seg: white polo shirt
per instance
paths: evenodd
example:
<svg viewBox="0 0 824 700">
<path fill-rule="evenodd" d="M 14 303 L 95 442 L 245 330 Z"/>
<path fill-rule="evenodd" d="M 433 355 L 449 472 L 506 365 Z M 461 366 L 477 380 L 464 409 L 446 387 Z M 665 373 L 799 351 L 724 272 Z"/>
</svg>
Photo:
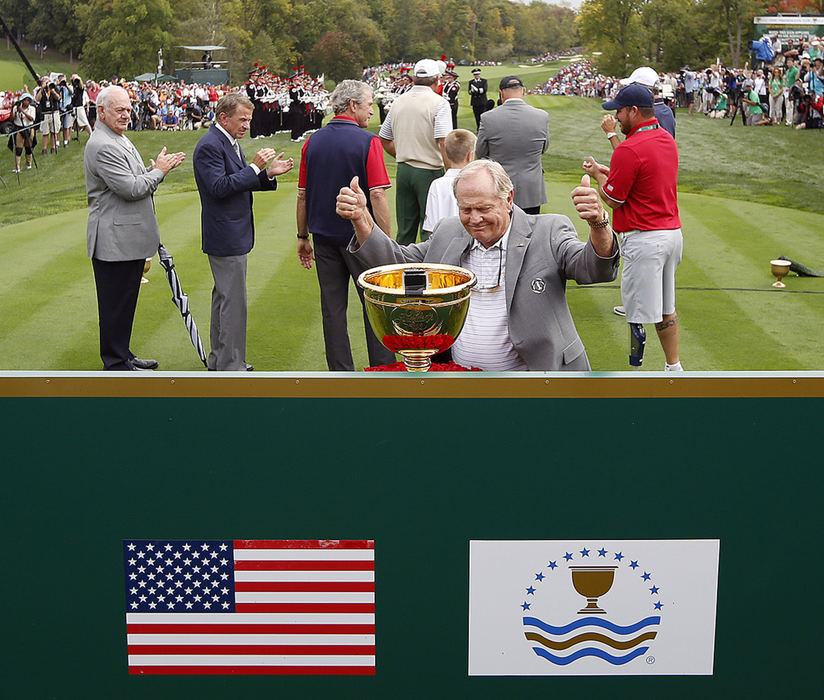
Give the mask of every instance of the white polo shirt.
<svg viewBox="0 0 824 700">
<path fill-rule="evenodd" d="M 485 371 L 526 371 L 528 367 L 513 346 L 509 333 L 505 284 L 506 248 L 511 227 L 511 219 L 510 226 L 500 240 L 488 248 L 484 248 L 478 241 L 474 241 L 469 250 L 462 256 L 460 264 L 476 274 L 478 281 L 472 292 L 466 322 L 452 349 L 453 360 L 458 364 L 467 367 L 477 367 Z M 494 290 L 500 274 L 500 282 Z"/>
</svg>

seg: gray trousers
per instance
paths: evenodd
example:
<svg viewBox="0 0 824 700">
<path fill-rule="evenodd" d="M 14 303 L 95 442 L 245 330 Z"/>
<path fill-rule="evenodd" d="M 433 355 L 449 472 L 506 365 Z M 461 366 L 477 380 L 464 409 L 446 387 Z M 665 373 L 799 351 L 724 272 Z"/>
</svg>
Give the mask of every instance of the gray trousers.
<svg viewBox="0 0 824 700">
<path fill-rule="evenodd" d="M 246 345 L 247 299 L 246 286 L 247 254 L 235 256 L 208 256 L 214 280 L 214 287 L 212 293 L 210 340 L 211 349 L 208 360 L 208 369 L 220 371 L 246 371 Z"/>
<path fill-rule="evenodd" d="M 327 245 L 314 240 L 313 245 L 318 279 L 320 288 L 322 320 L 327 366 L 330 371 L 354 371 L 354 364 L 348 335 L 347 314 L 350 278 L 353 282 L 367 268 L 352 255 L 346 251 L 346 246 Z M 370 367 L 394 363 L 395 355 L 384 347 L 377 339 L 372 329 L 364 308 L 363 313 L 369 361 Z M 363 290 L 355 285 L 363 306 Z"/>
</svg>

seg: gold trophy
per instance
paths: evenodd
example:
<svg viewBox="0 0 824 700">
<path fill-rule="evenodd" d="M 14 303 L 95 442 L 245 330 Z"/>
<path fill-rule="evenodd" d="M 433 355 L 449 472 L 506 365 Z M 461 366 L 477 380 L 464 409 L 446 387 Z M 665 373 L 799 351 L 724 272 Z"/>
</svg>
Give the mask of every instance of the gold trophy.
<svg viewBox="0 0 824 700">
<path fill-rule="evenodd" d="M 586 598 L 588 603 L 586 607 L 578 611 L 578 614 L 606 614 L 606 611 L 598 607 L 597 603 L 599 598 L 605 595 L 612 587 L 614 580 L 614 573 L 618 566 L 570 566 L 573 586 L 577 592 Z"/>
<path fill-rule="evenodd" d="M 775 259 L 770 261 L 772 274 L 777 278 L 777 281 L 772 284 L 773 287 L 780 288 L 785 288 L 786 284 L 782 282 L 783 277 L 788 273 L 790 269 L 791 261 L 787 260 Z"/>
<path fill-rule="evenodd" d="M 358 285 L 363 288 L 368 318 L 377 337 L 388 350 L 402 355 L 407 371 L 424 372 L 430 369 L 432 356 L 451 347 L 463 327 L 468 310 L 471 289 L 476 283 L 476 274 L 457 266 L 423 263 L 407 263 L 383 266 L 367 270 L 358 277 Z"/>
</svg>

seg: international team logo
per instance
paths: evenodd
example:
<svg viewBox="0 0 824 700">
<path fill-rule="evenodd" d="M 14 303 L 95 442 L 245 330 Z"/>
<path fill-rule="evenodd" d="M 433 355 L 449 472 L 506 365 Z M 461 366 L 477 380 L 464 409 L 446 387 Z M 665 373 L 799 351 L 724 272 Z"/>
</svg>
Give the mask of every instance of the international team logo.
<svg viewBox="0 0 824 700">
<path fill-rule="evenodd" d="M 717 590 L 720 540 L 587 540 L 472 540 L 469 544 L 469 616 L 468 673 L 472 676 L 707 675 L 713 674 Z"/>
<path fill-rule="evenodd" d="M 665 604 L 665 587 L 655 574 L 654 562 L 603 546 L 586 544 L 569 551 L 558 551 L 539 566 L 527 585 L 523 587 L 523 600 L 519 604 L 525 639 L 532 652 L 545 661 L 560 666 L 572 664 L 586 657 L 594 657 L 608 664 L 618 666 L 636 662 L 643 656 L 650 665 L 656 659 L 649 653 L 661 628 Z"/>
</svg>

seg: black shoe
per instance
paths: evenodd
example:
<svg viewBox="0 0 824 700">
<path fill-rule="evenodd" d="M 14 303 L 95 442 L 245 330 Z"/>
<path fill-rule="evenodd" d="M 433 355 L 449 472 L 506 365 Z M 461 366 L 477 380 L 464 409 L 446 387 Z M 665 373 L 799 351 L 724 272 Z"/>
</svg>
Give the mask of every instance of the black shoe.
<svg viewBox="0 0 824 700">
<path fill-rule="evenodd" d="M 248 363 L 245 363 L 245 369 L 247 372 L 254 371 L 254 366 Z"/>
<path fill-rule="evenodd" d="M 133 357 L 131 361 L 133 366 L 138 370 L 154 370 L 158 368 L 159 364 L 156 360 L 150 359 L 141 359 L 137 357 Z"/>
</svg>

